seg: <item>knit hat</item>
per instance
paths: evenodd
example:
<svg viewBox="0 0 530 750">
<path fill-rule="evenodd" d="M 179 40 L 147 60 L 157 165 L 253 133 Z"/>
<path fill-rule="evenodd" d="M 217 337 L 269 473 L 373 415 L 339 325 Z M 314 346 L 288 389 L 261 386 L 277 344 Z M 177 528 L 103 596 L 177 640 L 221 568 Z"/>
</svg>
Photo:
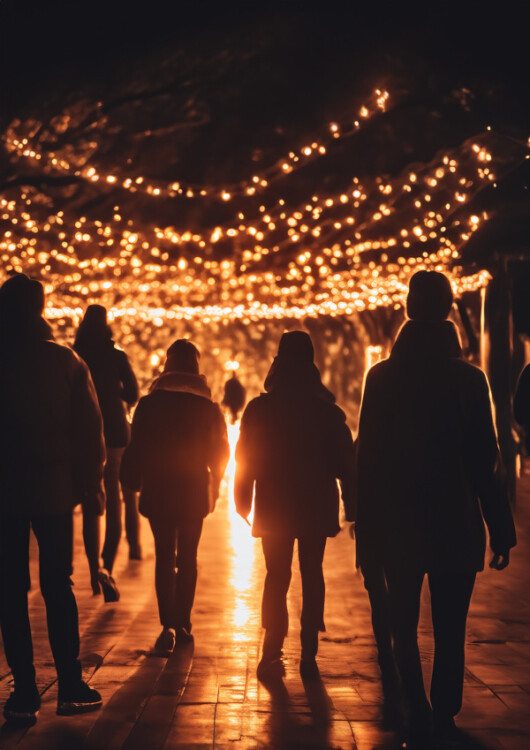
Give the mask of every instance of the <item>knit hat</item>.
<svg viewBox="0 0 530 750">
<path fill-rule="evenodd" d="M 422 270 L 414 274 L 410 279 L 407 300 L 407 315 L 411 320 L 439 321 L 444 320 L 448 317 L 453 303 L 453 295 L 450 282 L 446 276 L 439 272 Z"/>
<path fill-rule="evenodd" d="M 167 357 L 164 371 L 183 372 L 194 374 L 199 374 L 199 364 L 200 354 L 198 349 L 191 341 L 184 339 L 178 339 L 167 349 Z"/>
</svg>

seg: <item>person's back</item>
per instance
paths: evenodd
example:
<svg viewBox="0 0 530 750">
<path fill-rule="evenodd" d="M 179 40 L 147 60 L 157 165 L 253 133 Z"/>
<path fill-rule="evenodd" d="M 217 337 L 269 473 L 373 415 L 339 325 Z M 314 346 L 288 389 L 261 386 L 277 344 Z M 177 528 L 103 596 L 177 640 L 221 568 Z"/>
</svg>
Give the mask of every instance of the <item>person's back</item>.
<svg viewBox="0 0 530 750">
<path fill-rule="evenodd" d="M 249 403 L 243 417 L 242 436 L 237 455 L 238 463 L 243 466 L 251 465 L 256 487 L 254 526 L 254 535 L 279 530 L 298 536 L 317 527 L 332 537 L 338 532 L 339 493 L 336 479 L 345 476 L 344 456 L 347 433 L 344 414 L 340 408 L 316 393 L 302 391 L 297 392 L 280 390 L 261 395 Z"/>
<path fill-rule="evenodd" d="M 122 469 L 122 476 L 127 486 L 141 489 L 140 510 L 145 516 L 162 515 L 181 519 L 189 516 L 204 517 L 210 511 L 209 498 L 210 466 L 215 466 L 218 461 L 219 443 L 225 429 L 224 421 L 218 405 L 202 395 L 160 387 L 141 399 L 135 413 L 133 435 L 130 449 L 125 454 Z"/>
<path fill-rule="evenodd" d="M 497 454 L 497 444 L 490 411 L 488 383 L 481 370 L 459 359 L 460 346 L 454 325 L 448 321 L 425 324 L 419 321 L 409 321 L 401 331 L 389 359 L 375 365 L 367 375 L 358 446 L 359 493 L 363 500 L 359 507 L 358 528 L 361 535 L 365 524 L 374 523 L 373 534 L 380 530 L 382 545 L 390 555 L 420 555 L 431 569 L 444 568 L 453 560 L 459 567 L 466 558 L 470 567 L 481 568 L 483 564 L 485 537 L 478 498 L 488 483 L 494 482 Z"/>
<path fill-rule="evenodd" d="M 47 340 L 37 340 L 14 357 L 7 357 L 2 365 L 0 399 L 2 417 L 0 431 L 0 501 L 3 512 L 10 514 L 41 514 L 71 510 L 82 498 L 75 469 L 83 462 L 92 460 L 96 470 L 101 463 L 101 451 L 94 453 L 94 436 L 100 433 L 100 419 L 94 415 L 92 403 L 87 404 L 86 386 L 89 381 L 85 366 L 70 349 Z M 76 430 L 75 423 L 79 420 L 83 423 Z"/>
</svg>

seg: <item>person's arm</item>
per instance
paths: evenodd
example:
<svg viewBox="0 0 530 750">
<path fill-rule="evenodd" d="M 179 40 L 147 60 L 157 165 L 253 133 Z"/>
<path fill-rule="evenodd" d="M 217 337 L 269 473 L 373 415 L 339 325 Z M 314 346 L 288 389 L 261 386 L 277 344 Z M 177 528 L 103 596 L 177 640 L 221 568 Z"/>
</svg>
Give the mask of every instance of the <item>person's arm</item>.
<svg viewBox="0 0 530 750">
<path fill-rule="evenodd" d="M 104 512 L 105 498 L 102 481 L 106 455 L 103 431 L 103 423 L 96 393 L 87 365 L 75 354 L 75 359 L 73 376 L 71 400 L 71 425 L 74 471 L 77 486 L 80 494 L 79 501 L 98 515 Z"/>
<path fill-rule="evenodd" d="M 131 438 L 129 443 L 125 450 L 120 463 L 120 483 L 127 489 L 136 492 L 141 490 L 142 486 L 142 470 L 144 455 L 144 444 L 146 435 L 145 424 L 145 404 L 144 399 L 141 399 L 135 411 L 131 428 Z"/>
<path fill-rule="evenodd" d="M 118 350 L 119 356 L 119 374 L 121 385 L 121 399 L 130 406 L 132 406 L 138 401 L 139 395 L 139 389 L 136 377 L 132 369 L 126 354 L 125 352 Z"/>
<path fill-rule="evenodd" d="M 227 432 L 226 423 L 220 408 L 214 403 L 213 419 L 212 422 L 210 446 L 210 453 L 208 463 L 211 474 L 212 506 L 211 510 L 213 511 L 219 495 L 220 484 L 225 472 L 230 453 Z"/>
<path fill-rule="evenodd" d="M 489 532 L 491 549 L 494 555 L 491 566 L 500 569 L 507 566 L 509 559 L 509 550 L 516 545 L 516 536 L 498 444 L 493 418 L 491 396 L 486 376 L 480 372 L 477 381 L 475 397 L 470 399 L 472 414 L 472 429 L 469 437 L 474 477 L 483 515 Z"/>
<path fill-rule="evenodd" d="M 346 520 L 350 522 L 354 522 L 356 518 L 355 466 L 355 450 L 351 432 L 345 421 L 345 415 L 335 406 L 337 415 L 334 427 L 335 438 L 333 441 L 336 465 L 336 475 L 339 480 L 341 488 L 341 495 L 345 511 Z"/>
<path fill-rule="evenodd" d="M 519 378 L 517 385 L 513 403 L 513 412 L 515 420 L 522 426 L 530 430 L 530 365 L 526 365 Z"/>
<path fill-rule="evenodd" d="M 254 481 L 255 481 L 252 439 L 252 405 L 248 405 L 242 416 L 239 439 L 236 448 L 236 468 L 234 486 L 234 494 L 236 509 L 237 513 L 246 520 L 252 508 Z"/>
</svg>

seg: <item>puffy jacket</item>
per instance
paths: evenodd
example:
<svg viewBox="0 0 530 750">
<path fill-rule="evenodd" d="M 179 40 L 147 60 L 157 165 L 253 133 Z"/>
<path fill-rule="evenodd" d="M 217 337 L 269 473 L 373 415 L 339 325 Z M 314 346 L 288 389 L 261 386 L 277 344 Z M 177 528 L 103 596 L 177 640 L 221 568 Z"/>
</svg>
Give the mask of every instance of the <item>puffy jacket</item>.
<svg viewBox="0 0 530 750">
<path fill-rule="evenodd" d="M 205 517 L 213 509 L 229 454 L 226 424 L 219 406 L 208 398 L 206 389 L 200 390 L 193 389 L 193 380 L 200 376 L 184 375 L 179 379 L 177 373 L 163 376 L 152 392 L 140 400 L 133 418 L 131 440 L 122 458 L 119 477 L 125 486 L 140 493 L 139 509 L 144 516 L 175 522 Z"/>
<path fill-rule="evenodd" d="M 305 389 L 294 385 L 284 388 L 274 388 L 271 393 L 263 394 L 249 403 L 242 417 L 240 436 L 236 450 L 235 500 L 238 511 L 246 517 L 252 506 L 253 489 L 255 484 L 253 536 L 261 536 L 271 533 L 287 533 L 296 537 L 317 533 L 332 537 L 339 532 L 339 490 L 336 479 L 341 480 L 342 496 L 348 514 L 352 505 L 354 451 L 352 438 L 343 411 L 326 397 L 328 392 L 321 388 L 322 394 L 316 389 Z"/>
</svg>

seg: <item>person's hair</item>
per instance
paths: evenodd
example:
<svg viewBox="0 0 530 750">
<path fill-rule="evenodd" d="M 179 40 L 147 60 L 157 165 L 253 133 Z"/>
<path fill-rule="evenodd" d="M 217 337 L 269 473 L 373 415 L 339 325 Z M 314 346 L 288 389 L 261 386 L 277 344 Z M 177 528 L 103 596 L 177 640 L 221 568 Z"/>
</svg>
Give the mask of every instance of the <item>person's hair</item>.
<svg viewBox="0 0 530 750">
<path fill-rule="evenodd" d="M 110 327 L 107 322 L 107 309 L 101 305 L 93 304 L 88 306 L 77 330 L 74 347 L 82 345 L 86 342 L 102 341 L 106 342 L 112 339 L 112 332 Z"/>
<path fill-rule="evenodd" d="M 42 322 L 41 318 L 44 308 L 44 287 L 38 280 L 32 279 L 21 273 L 8 278 L 0 288 L 0 336 L 4 343 L 10 342 L 15 343 L 18 339 L 20 344 L 27 336 L 35 333 Z"/>
<path fill-rule="evenodd" d="M 183 372 L 193 374 L 199 374 L 199 365 L 200 353 L 196 346 L 191 341 L 184 339 L 179 339 L 172 343 L 168 349 L 166 363 L 164 369 L 165 372 Z"/>
<path fill-rule="evenodd" d="M 407 300 L 407 314 L 410 319 L 415 320 L 434 321 L 445 320 L 449 315 L 453 302 L 453 292 L 448 278 L 440 272 L 422 270 L 414 274 L 410 279 Z"/>
<path fill-rule="evenodd" d="M 287 359 L 293 362 L 304 364 L 311 364 L 314 360 L 314 350 L 310 335 L 303 331 L 298 330 L 294 331 L 286 332 L 281 337 L 278 350 L 278 358 L 282 360 Z"/>
</svg>

